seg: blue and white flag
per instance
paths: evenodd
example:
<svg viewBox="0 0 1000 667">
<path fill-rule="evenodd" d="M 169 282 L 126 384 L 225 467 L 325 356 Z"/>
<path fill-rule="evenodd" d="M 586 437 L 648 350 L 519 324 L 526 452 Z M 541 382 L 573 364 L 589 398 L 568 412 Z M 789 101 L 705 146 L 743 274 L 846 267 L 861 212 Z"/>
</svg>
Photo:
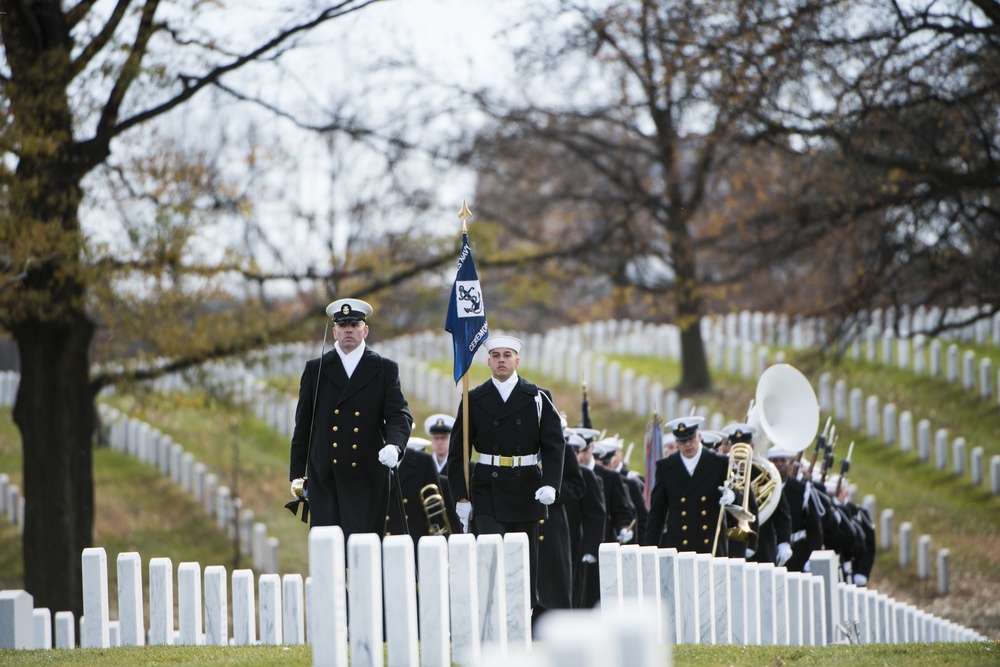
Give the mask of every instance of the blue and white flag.
<svg viewBox="0 0 1000 667">
<path fill-rule="evenodd" d="M 456 383 L 466 374 L 479 347 L 488 336 L 488 327 L 483 296 L 468 240 L 468 233 L 463 233 L 462 246 L 458 261 L 458 268 L 450 299 L 445 327 L 446 331 L 452 334 L 454 351 L 454 378 Z"/>
</svg>

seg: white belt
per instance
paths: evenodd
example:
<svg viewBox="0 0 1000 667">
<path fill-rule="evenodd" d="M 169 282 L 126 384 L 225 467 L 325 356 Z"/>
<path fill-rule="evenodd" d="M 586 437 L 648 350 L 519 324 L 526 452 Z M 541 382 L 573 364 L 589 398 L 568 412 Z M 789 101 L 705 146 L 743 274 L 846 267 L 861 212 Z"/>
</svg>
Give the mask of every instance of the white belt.
<svg viewBox="0 0 1000 667">
<path fill-rule="evenodd" d="M 806 538 L 806 531 L 807 530 L 803 529 L 792 533 L 791 538 L 791 543 L 796 543 Z"/>
<path fill-rule="evenodd" d="M 502 467 L 518 467 L 535 465 L 537 459 L 537 455 L 533 454 L 517 456 L 502 456 L 479 453 L 479 463 Z"/>
</svg>

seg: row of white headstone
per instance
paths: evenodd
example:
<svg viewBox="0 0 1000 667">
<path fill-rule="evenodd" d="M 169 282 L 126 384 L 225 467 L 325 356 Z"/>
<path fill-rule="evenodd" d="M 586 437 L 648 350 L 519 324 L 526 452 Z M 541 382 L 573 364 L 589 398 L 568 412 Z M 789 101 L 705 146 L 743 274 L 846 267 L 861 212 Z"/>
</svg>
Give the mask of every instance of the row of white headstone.
<svg viewBox="0 0 1000 667">
<path fill-rule="evenodd" d="M 24 526 L 24 517 L 25 499 L 21 492 L 19 485 L 10 481 L 10 476 L 6 473 L 0 473 L 0 516 L 5 517 L 10 524 L 17 526 L 19 534 L 23 534 Z"/>
<path fill-rule="evenodd" d="M 854 433 L 862 434 L 869 439 L 882 442 L 887 446 L 894 446 L 898 443 L 901 453 L 908 454 L 914 450 L 914 417 L 910 410 L 898 411 L 896 403 L 887 403 L 880 409 L 880 398 L 874 394 L 865 397 L 862 389 L 855 387 L 848 392 L 846 381 L 839 379 L 832 383 L 830 373 L 823 373 L 819 380 L 818 398 L 822 412 L 831 415 L 836 423 Z M 919 461 L 928 462 L 932 459 L 931 436 L 933 430 L 933 457 L 935 468 L 941 472 L 948 468 L 950 451 L 952 469 L 956 477 L 964 477 L 967 471 L 973 487 L 982 485 L 986 476 L 984 446 L 974 446 L 966 459 L 967 442 L 964 437 L 958 436 L 949 442 L 949 431 L 940 427 L 934 432 L 929 419 L 923 418 L 916 422 L 916 449 Z M 1000 495 L 1000 455 L 992 455 L 989 465 L 990 491 L 992 495 Z"/>
<path fill-rule="evenodd" d="M 973 350 L 962 350 L 954 343 L 945 344 L 940 338 L 927 339 L 922 334 L 909 338 L 898 338 L 893 331 L 886 331 L 878 335 L 873 333 L 864 341 L 856 339 L 851 343 L 849 355 L 854 358 L 896 367 L 903 370 L 911 370 L 914 374 L 942 379 L 949 384 L 960 384 L 965 391 L 976 391 L 980 398 L 987 400 L 995 396 L 1000 400 L 1000 370 L 994 375 L 991 358 L 986 356 L 979 358 Z"/>
<path fill-rule="evenodd" d="M 185 493 L 191 495 L 210 518 L 215 518 L 218 529 L 227 533 L 229 539 L 238 539 L 242 556 L 250 556 L 254 571 L 261 573 L 278 573 L 280 543 L 277 537 L 268 536 L 266 524 L 256 520 L 252 509 L 242 507 L 242 499 L 233 496 L 228 486 L 219 484 L 218 474 L 209 471 L 205 464 L 197 461 L 192 453 L 186 451 L 182 445 L 146 422 L 121 414 L 118 410 L 99 403 L 99 410 L 111 448 L 158 469 Z"/>
<path fill-rule="evenodd" d="M 81 648 L 178 644 L 197 645 L 312 644 L 314 665 L 345 665 L 360 666 L 382 667 L 384 646 L 389 665 L 437 667 L 484 664 L 490 656 L 498 665 L 538 648 L 532 638 L 527 542 L 525 534 L 428 536 L 415 546 L 409 536 L 352 535 L 346 542 L 339 527 L 321 527 L 309 532 L 309 576 L 260 574 L 255 588 L 252 570 L 233 570 L 231 608 L 225 567 L 180 563 L 175 589 L 171 559 L 154 558 L 149 561 L 149 628 L 144 623 L 142 561 L 134 551 L 117 555 L 119 620 L 110 620 L 107 556 L 103 548 L 87 548 L 82 555 L 84 613 L 80 625 Z M 599 548 L 601 615 L 612 619 L 635 609 L 646 622 L 632 650 L 644 652 L 644 659 L 630 664 L 664 664 L 645 660 L 669 654 L 672 644 L 718 644 L 820 646 L 848 643 L 956 642 L 985 640 L 980 634 L 869 589 L 839 583 L 837 554 L 827 551 L 814 553 L 812 573 L 792 573 L 781 567 L 668 549 L 609 543 Z M 51 648 L 50 610 L 33 609 L 31 596 L 22 590 L 0 592 L 0 648 Z M 56 613 L 56 648 L 71 648 L 76 644 L 71 612 Z M 573 632 L 573 642 L 616 642 L 605 631 L 590 637 Z M 543 643 L 556 637 L 539 632 Z"/>
</svg>

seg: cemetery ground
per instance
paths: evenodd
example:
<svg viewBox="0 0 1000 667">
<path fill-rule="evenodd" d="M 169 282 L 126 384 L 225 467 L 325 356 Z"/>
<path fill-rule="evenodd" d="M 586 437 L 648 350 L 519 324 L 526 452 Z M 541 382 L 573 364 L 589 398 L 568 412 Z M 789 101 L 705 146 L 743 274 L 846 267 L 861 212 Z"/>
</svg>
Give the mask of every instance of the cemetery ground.
<svg viewBox="0 0 1000 667">
<path fill-rule="evenodd" d="M 963 644 L 911 644 L 825 647 L 821 648 L 766 646 L 709 646 L 681 645 L 673 648 L 673 664 L 679 667 L 881 667 L 887 665 L 915 665 L 941 667 L 994 667 L 1000 660 L 1000 644 L 982 642 Z M 121 647 L 106 649 L 49 650 L 45 651 L 0 650 L 0 663 L 6 666 L 99 664 L 103 667 L 134 667 L 138 665 L 174 665 L 190 667 L 246 666 L 279 664 L 289 667 L 312 667 L 312 652 L 310 646 L 237 646 L 231 647 L 171 646 Z M 513 660 L 509 667 L 520 667 Z"/>
<path fill-rule="evenodd" d="M 910 520 L 914 537 L 930 534 L 934 550 L 946 546 L 952 553 L 951 593 L 938 597 L 935 576 L 921 582 L 914 566 L 900 567 L 896 534 L 893 549 L 878 554 L 870 586 L 891 596 L 974 629 L 995 641 L 1000 639 L 1000 569 L 995 560 L 1000 551 L 1000 498 L 990 496 L 988 485 L 975 487 L 949 469 L 938 471 L 933 464 L 858 433 L 847 433 L 847 424 L 841 424 L 836 470 L 850 440 L 856 441 L 850 478 L 858 488 L 858 500 L 869 494 L 876 496 L 876 524 L 882 509 L 893 508 L 896 526 Z M 140 418 L 173 437 L 229 487 L 281 543 L 279 572 L 308 573 L 306 526 L 282 507 L 287 500 L 288 442 L 247 412 L 203 393 L 163 395 L 142 391 L 116 394 L 107 401 L 130 416 Z M 246 568 L 250 563 L 198 504 L 155 469 L 103 447 L 95 451 L 96 519 L 95 544 L 106 548 L 110 564 L 120 552 L 138 551 L 145 566 L 152 557 L 170 557 L 175 565 L 187 561 Z M 823 369 L 887 403 L 892 402 L 956 436 L 963 435 L 972 446 L 984 446 L 987 458 L 1000 452 L 1000 411 L 995 400 L 985 401 L 960 387 L 876 363 L 847 360 L 835 368 L 804 359 L 789 360 L 814 380 Z M 818 649 L 779 647 L 675 647 L 677 664 L 781 665 L 894 664 L 914 660 L 934 664 L 998 664 L 1000 645 L 986 644 L 972 647 L 928 645 L 845 647 Z M 193 647 L 148 647 L 141 661 L 181 664 L 225 664 L 310 663 L 308 647 L 217 649 Z M 695 404 L 725 414 L 727 422 L 743 418 L 755 383 L 715 369 L 715 390 L 694 398 Z M 643 418 L 626 415 L 592 394 L 589 401 L 595 425 L 635 443 L 629 467 L 642 473 Z M 21 588 L 22 563 L 17 528 L 0 520 L 0 589 Z M 8 409 L 0 409 L 0 470 L 20 482 L 20 440 Z M 553 389 L 556 403 L 572 425 L 579 422 L 581 387 L 548 381 L 524 365 L 523 376 Z M 670 387 L 680 377 L 677 363 L 665 359 L 621 356 L 613 359 Z M 44 657 L 33 651 L 34 664 L 85 659 L 83 653 L 53 651 Z M 269 384 L 295 396 L 298 377 L 269 379 Z M 440 410 L 412 402 L 418 436 L 424 416 Z M 487 378 L 485 366 L 473 370 L 470 387 Z M 17 652 L 0 652 L 2 664 L 19 664 Z M 106 662 L 133 649 L 110 649 L 100 659 Z M 109 567 L 109 586 L 116 591 L 116 568 Z M 111 618 L 117 618 L 117 600 L 111 595 Z M 440 370 L 450 374 L 450 364 L 443 363 Z"/>
</svg>

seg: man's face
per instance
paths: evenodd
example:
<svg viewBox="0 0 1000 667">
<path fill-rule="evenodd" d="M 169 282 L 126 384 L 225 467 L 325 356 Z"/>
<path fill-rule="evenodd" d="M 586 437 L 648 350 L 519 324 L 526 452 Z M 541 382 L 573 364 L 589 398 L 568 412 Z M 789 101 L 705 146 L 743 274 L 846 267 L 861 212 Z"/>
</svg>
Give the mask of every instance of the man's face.
<svg viewBox="0 0 1000 667">
<path fill-rule="evenodd" d="M 718 448 L 717 452 L 723 455 L 728 455 L 732 448 L 732 444 L 728 438 L 722 442 Z"/>
<path fill-rule="evenodd" d="M 367 336 L 369 331 L 367 324 L 360 322 L 335 323 L 334 330 L 334 336 L 340 347 L 345 353 L 349 353 L 355 350 Z"/>
<path fill-rule="evenodd" d="M 674 452 L 678 451 L 678 445 L 676 440 L 672 436 L 664 439 L 663 446 L 663 455 L 664 457 L 668 456 Z"/>
<path fill-rule="evenodd" d="M 439 461 L 443 461 L 448 456 L 450 441 L 450 433 L 433 433 L 430 437 L 432 449 L 436 457 Z"/>
<path fill-rule="evenodd" d="M 778 471 L 780 475 L 782 482 L 786 482 L 788 475 L 788 470 L 790 459 L 786 457 L 775 457 L 770 459 L 770 460 Z"/>
<path fill-rule="evenodd" d="M 695 436 L 689 439 L 678 442 L 678 447 L 682 455 L 686 458 L 694 458 L 702 445 L 700 433 L 696 433 Z"/>
<path fill-rule="evenodd" d="M 577 452 L 577 460 L 580 465 L 589 466 L 592 459 L 592 452 L 593 448 L 592 444 Z"/>
<path fill-rule="evenodd" d="M 492 372 L 493 377 L 501 382 L 505 381 L 511 377 L 519 365 L 519 356 L 512 348 L 495 348 L 489 352 L 488 365 Z"/>
</svg>

